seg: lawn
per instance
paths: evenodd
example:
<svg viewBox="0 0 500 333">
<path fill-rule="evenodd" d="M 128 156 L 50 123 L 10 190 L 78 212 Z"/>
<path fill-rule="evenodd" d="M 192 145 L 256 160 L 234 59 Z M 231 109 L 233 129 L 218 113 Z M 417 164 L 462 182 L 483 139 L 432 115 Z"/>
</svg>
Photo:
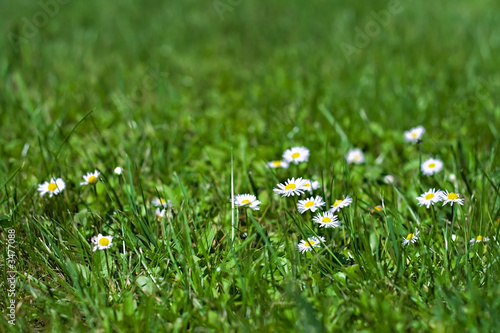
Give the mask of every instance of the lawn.
<svg viewBox="0 0 500 333">
<path fill-rule="evenodd" d="M 500 2 L 491 0 L 464 1 L 398 0 L 349 1 L 247 0 L 119 1 L 22 0 L 0 2 L 0 268 L 0 331 L 10 332 L 395 332 L 500 332 L 500 234 L 500 57 Z M 283 154 L 294 146 L 308 149 L 286 153 L 290 162 L 274 169 L 267 163 L 284 160 Z M 278 194 L 276 190 L 293 178 L 297 193 Z M 413 135 L 404 133 L 420 125 L 426 130 Z M 448 191 L 429 198 L 429 190 Z M 309 189 L 296 178 L 311 180 Z M 358 148 L 356 158 L 348 154 Z"/>
</svg>

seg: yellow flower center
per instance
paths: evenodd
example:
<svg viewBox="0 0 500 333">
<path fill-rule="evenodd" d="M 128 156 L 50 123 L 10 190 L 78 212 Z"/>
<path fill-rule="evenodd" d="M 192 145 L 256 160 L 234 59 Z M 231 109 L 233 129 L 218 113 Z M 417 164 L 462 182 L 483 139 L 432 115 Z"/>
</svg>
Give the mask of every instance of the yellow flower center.
<svg viewBox="0 0 500 333">
<path fill-rule="evenodd" d="M 281 161 L 273 161 L 272 164 L 277 167 L 281 165 Z"/>
<path fill-rule="evenodd" d="M 313 246 L 315 243 L 315 241 L 311 240 L 310 240 L 306 242 L 305 241 L 304 246 L 309 247 Z"/>
<path fill-rule="evenodd" d="M 360 156 L 359 155 L 355 155 L 353 159 L 355 160 L 353 161 L 359 161 L 360 160 Z"/>
<path fill-rule="evenodd" d="M 382 212 L 382 207 L 379 205 L 374 207 L 375 210 L 380 212 L 381 210 Z"/>
<path fill-rule="evenodd" d="M 161 204 L 165 204 L 166 202 L 166 200 L 164 199 L 159 199 L 159 203 Z"/>
<path fill-rule="evenodd" d="M 310 207 L 314 205 L 314 202 L 312 201 L 310 201 L 304 204 L 306 205 L 303 206 L 307 207 Z"/>
<path fill-rule="evenodd" d="M 336 200 L 333 205 L 335 207 L 336 207 L 341 203 L 342 203 L 343 200 Z"/>
<path fill-rule="evenodd" d="M 312 186 L 308 183 L 304 184 L 304 187 L 308 187 Z"/>
<path fill-rule="evenodd" d="M 417 133 L 415 132 L 414 132 L 411 134 L 413 138 L 416 138 L 417 137 Z"/>
<path fill-rule="evenodd" d="M 413 236 L 413 234 L 411 233 L 407 235 L 409 236 L 406 237 L 406 240 L 411 240 Z"/>
<path fill-rule="evenodd" d="M 285 190 L 292 190 L 296 189 L 296 185 L 292 183 L 290 184 L 289 184 L 285 186 Z"/>
<path fill-rule="evenodd" d="M 296 159 L 297 158 L 300 156 L 300 153 L 297 152 L 292 154 L 292 158 Z"/>
<path fill-rule="evenodd" d="M 430 168 L 434 168 L 436 166 L 435 163 L 432 163 L 427 166 Z"/>
<path fill-rule="evenodd" d="M 476 241 L 483 241 L 484 237 L 482 236 L 477 236 Z"/>
<path fill-rule="evenodd" d="M 434 194 L 432 193 L 430 193 L 426 195 L 425 198 L 426 200 L 430 200 L 430 199 L 434 198 Z"/>
<path fill-rule="evenodd" d="M 328 217 L 323 217 L 322 221 L 323 223 L 327 223 L 333 221 Z"/>
<path fill-rule="evenodd" d="M 453 200 L 458 199 L 458 195 L 455 193 L 449 193 L 447 197 L 449 200 Z"/>
<path fill-rule="evenodd" d="M 88 179 L 88 183 L 91 184 L 95 184 L 97 181 L 97 177 L 93 176 L 90 176 Z"/>
<path fill-rule="evenodd" d="M 102 246 L 107 246 L 109 245 L 109 241 L 108 239 L 103 237 L 104 238 L 99 239 L 99 245 Z"/>
<path fill-rule="evenodd" d="M 48 188 L 48 190 L 52 192 L 56 190 L 57 188 L 57 187 L 56 183 L 49 183 Z"/>
<path fill-rule="evenodd" d="M 247 204 L 252 203 L 248 200 L 243 200 L 242 202 L 243 204 Z"/>
</svg>

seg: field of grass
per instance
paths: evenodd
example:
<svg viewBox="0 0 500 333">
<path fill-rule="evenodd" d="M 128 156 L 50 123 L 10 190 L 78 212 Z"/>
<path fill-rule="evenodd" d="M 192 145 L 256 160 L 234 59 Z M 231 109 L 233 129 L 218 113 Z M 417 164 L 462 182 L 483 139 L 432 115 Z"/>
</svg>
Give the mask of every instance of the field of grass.
<svg viewBox="0 0 500 333">
<path fill-rule="evenodd" d="M 442 1 L 421 0 L 326 1 L 243 0 L 121 1 L 20 0 L 0 2 L 0 264 L 0 331 L 25 332 L 186 332 L 500 332 L 500 296 L 500 197 L 500 29 L 498 0 Z M 310 195 L 281 197 L 272 190 L 292 176 L 320 181 L 316 191 L 330 209 L 335 200 L 350 195 L 354 202 L 336 213 L 342 225 L 336 228 L 319 228 L 310 211 L 300 214 L 295 204 Z M 420 206 L 416 198 L 431 188 L 459 193 L 465 204 Z M 310 149 L 309 160 L 287 168 L 269 169 L 266 164 L 296 145 Z M 232 190 L 235 194 L 252 193 L 261 201 L 260 210 L 231 207 Z M 37 185 L 60 176 L 67 186 L 56 196 L 40 196 Z M 443 170 L 429 177 L 420 172 L 420 163 L 431 157 L 443 160 Z M 312 234 L 326 238 L 314 251 L 299 253 L 298 244 Z M 403 132 L 420 125 L 426 128 L 420 144 L 406 143 Z M 152 201 L 156 196 L 172 201 L 163 218 L 157 219 Z M 361 164 L 347 164 L 346 155 L 351 148 L 361 148 L 366 160 Z M 93 236 L 114 236 L 109 249 L 93 251 Z M 83 175 L 96 169 L 101 172 L 97 185 L 81 185 Z M 418 228 L 418 241 L 403 246 L 403 240 Z M 487 242 L 469 243 L 479 236 L 490 238 Z M 117 165 L 124 169 L 122 176 L 113 173 Z M 390 174 L 393 184 L 383 180 Z"/>
</svg>

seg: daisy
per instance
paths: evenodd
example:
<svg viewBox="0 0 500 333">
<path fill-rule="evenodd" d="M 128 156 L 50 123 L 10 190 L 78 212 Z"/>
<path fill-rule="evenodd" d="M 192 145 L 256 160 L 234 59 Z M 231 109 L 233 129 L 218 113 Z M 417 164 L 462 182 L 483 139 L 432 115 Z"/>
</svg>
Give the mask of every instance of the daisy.
<svg viewBox="0 0 500 333">
<path fill-rule="evenodd" d="M 394 182 L 394 177 L 390 175 L 386 175 L 384 178 L 384 182 L 387 184 L 393 184 Z"/>
<path fill-rule="evenodd" d="M 383 207 L 380 205 L 378 205 L 374 207 L 374 210 L 380 212 L 384 211 L 383 210 Z"/>
<path fill-rule="evenodd" d="M 341 209 L 342 208 L 349 206 L 352 202 L 353 201 L 351 197 L 350 199 L 350 196 L 346 196 L 344 199 L 340 199 L 336 200 L 329 211 L 333 213 Z"/>
<path fill-rule="evenodd" d="M 49 183 L 47 181 L 42 184 L 38 185 L 38 191 L 40 191 L 40 196 L 47 194 L 45 193 L 49 193 L 49 197 L 51 197 L 60 193 L 65 187 L 65 182 L 60 178 L 51 178 Z"/>
<path fill-rule="evenodd" d="M 80 185 L 94 185 L 97 183 L 100 173 L 97 169 L 93 172 L 94 173 L 90 172 L 85 175 L 83 175 L 83 179 L 86 181 L 80 183 Z"/>
<path fill-rule="evenodd" d="M 460 194 L 451 192 L 448 192 L 447 190 L 443 193 L 442 194 L 442 200 L 444 200 L 443 206 L 447 204 L 448 203 L 450 203 L 451 206 L 453 206 L 453 203 L 457 203 L 463 206 L 464 200 L 465 199 L 459 198 Z"/>
<path fill-rule="evenodd" d="M 417 143 L 421 138 L 425 131 L 424 127 L 420 126 L 419 126 L 417 127 L 416 127 L 404 132 L 405 140 L 408 142 L 413 143 Z"/>
<path fill-rule="evenodd" d="M 304 193 L 306 180 L 299 178 L 296 179 L 294 178 L 290 179 L 289 179 L 283 184 L 277 184 L 278 188 L 274 188 L 273 191 L 278 194 L 282 194 L 283 197 L 293 195 L 291 196 L 298 195 Z"/>
<path fill-rule="evenodd" d="M 422 173 L 428 176 L 432 175 L 441 171 L 443 167 L 443 164 L 441 160 L 431 158 L 422 163 L 421 167 Z"/>
<path fill-rule="evenodd" d="M 325 242 L 325 238 L 323 237 L 313 237 L 308 237 L 307 241 L 303 240 L 298 244 L 298 248 L 301 253 L 304 253 L 308 251 L 311 251 L 313 247 L 319 247 L 321 244 L 321 242 Z"/>
<path fill-rule="evenodd" d="M 171 204 L 170 200 L 166 200 L 162 198 L 155 198 L 150 202 L 156 207 L 160 207 L 166 208 Z"/>
<path fill-rule="evenodd" d="M 286 161 L 275 160 L 267 163 L 267 166 L 271 168 L 279 168 L 279 167 L 287 169 L 289 165 Z"/>
<path fill-rule="evenodd" d="M 309 151 L 307 148 L 303 147 L 291 147 L 293 148 L 287 150 L 283 153 L 283 157 L 286 161 L 290 163 L 293 162 L 297 164 L 300 162 L 307 162 L 308 160 L 309 155 Z"/>
<path fill-rule="evenodd" d="M 155 213 L 156 219 L 160 223 L 165 215 L 166 211 L 166 209 L 157 208 Z"/>
<path fill-rule="evenodd" d="M 434 188 L 424 193 L 420 196 L 415 198 L 420 202 L 417 203 L 421 206 L 425 205 L 427 209 L 428 208 L 436 203 L 442 201 L 442 196 L 443 192 L 440 190 L 436 191 Z"/>
<path fill-rule="evenodd" d="M 234 198 L 234 204 L 238 207 L 249 207 L 254 210 L 260 210 L 259 206 L 261 202 L 258 200 L 256 200 L 256 196 L 249 194 L 244 194 L 240 195 L 236 195 Z"/>
<path fill-rule="evenodd" d="M 301 200 L 298 201 L 297 206 L 300 213 L 302 214 L 308 210 L 312 211 L 310 212 L 315 212 L 318 208 L 325 205 L 325 203 L 321 197 L 319 196 L 314 197 L 310 197 L 309 199 Z"/>
<path fill-rule="evenodd" d="M 91 241 L 93 244 L 97 244 L 96 245 L 93 249 L 93 251 L 100 250 L 102 250 L 110 248 L 112 244 L 112 236 L 102 236 L 102 234 L 100 234 L 97 236 L 92 238 Z"/>
<path fill-rule="evenodd" d="M 410 243 L 414 243 L 418 240 L 419 230 L 415 229 L 415 232 L 413 233 L 408 234 L 406 238 L 404 240 L 402 244 L 402 245 L 406 245 Z"/>
<path fill-rule="evenodd" d="M 364 162 L 364 156 L 362 151 L 360 150 L 362 149 L 352 149 L 350 150 L 349 150 L 347 155 L 346 157 L 347 163 L 352 164 L 350 163 L 360 164 Z"/>
<path fill-rule="evenodd" d="M 333 213 L 329 212 L 325 212 L 323 213 L 318 213 L 316 217 L 312 218 L 314 222 L 319 223 L 320 227 L 326 227 L 324 228 L 330 227 L 334 227 L 332 228 L 339 227 L 340 223 L 338 219 L 337 215 L 333 215 Z"/>
<path fill-rule="evenodd" d="M 114 173 L 117 175 L 121 175 L 123 172 L 123 168 L 119 166 L 114 169 Z"/>
<path fill-rule="evenodd" d="M 319 182 L 317 181 L 312 181 L 308 179 L 305 179 L 306 183 L 304 185 L 305 189 L 311 193 L 315 190 L 319 188 L 320 186 Z"/>
<path fill-rule="evenodd" d="M 485 242 L 489 241 L 489 238 L 488 237 L 484 237 L 479 235 L 477 237 L 470 240 L 470 243 L 474 243 Z"/>
</svg>

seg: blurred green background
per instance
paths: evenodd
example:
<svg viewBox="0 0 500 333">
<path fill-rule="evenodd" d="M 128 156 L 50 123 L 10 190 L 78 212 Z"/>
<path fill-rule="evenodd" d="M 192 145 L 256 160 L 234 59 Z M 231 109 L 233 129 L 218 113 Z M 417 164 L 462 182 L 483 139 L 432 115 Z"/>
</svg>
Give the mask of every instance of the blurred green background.
<svg viewBox="0 0 500 333">
<path fill-rule="evenodd" d="M 451 130 L 451 135 L 482 135 L 481 142 L 488 142 L 492 136 L 488 123 L 499 123 L 499 114 L 493 111 L 500 87 L 497 53 L 500 47 L 500 29 L 496 14 L 500 4 L 496 1 L 396 1 L 400 11 L 389 18 L 389 24 L 369 40 L 369 44 L 347 59 L 341 45 L 345 43 L 355 45 L 356 27 L 364 31 L 367 24 L 374 21 L 373 13 L 386 10 L 393 5 L 385 1 L 257 1 L 248 0 L 194 1 L 70 1 L 59 3 L 54 0 L 41 2 L 25 1 L 5 1 L 0 4 L 0 26 L 3 37 L 0 41 L 1 109 L 0 130 L 6 143 L 1 149 L 4 157 L 18 157 L 29 136 L 42 136 L 58 128 L 63 134 L 91 110 L 103 135 L 115 145 L 127 145 L 113 132 L 126 134 L 129 121 L 134 121 L 143 133 L 151 126 L 161 128 L 167 137 L 173 128 L 182 131 L 176 144 L 186 144 L 201 138 L 206 145 L 225 139 L 223 125 L 233 135 L 241 134 L 254 139 L 253 144 L 272 145 L 278 143 L 297 125 L 301 139 L 315 140 L 310 136 L 326 119 L 318 110 L 321 105 L 332 112 L 347 130 L 362 121 L 358 111 L 364 109 L 369 119 L 377 122 L 384 128 L 406 129 L 416 124 L 423 124 L 438 136 L 442 129 Z M 377 138 L 364 135 L 356 139 L 367 145 Z M 480 99 L 474 98 L 480 90 Z"/>
</svg>

